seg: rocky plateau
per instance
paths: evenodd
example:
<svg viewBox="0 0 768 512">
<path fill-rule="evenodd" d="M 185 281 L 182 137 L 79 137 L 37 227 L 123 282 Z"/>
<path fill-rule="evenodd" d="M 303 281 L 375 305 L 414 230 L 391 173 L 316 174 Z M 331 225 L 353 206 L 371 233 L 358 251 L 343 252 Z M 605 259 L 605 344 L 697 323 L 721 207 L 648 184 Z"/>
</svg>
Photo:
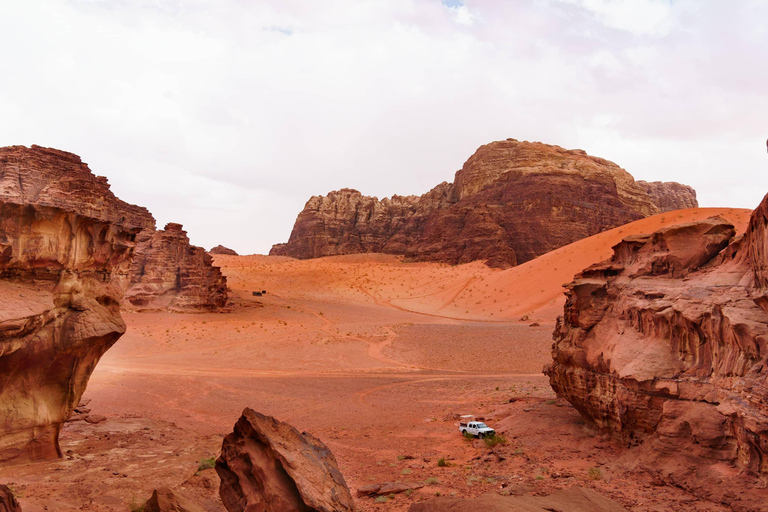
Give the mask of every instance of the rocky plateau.
<svg viewBox="0 0 768 512">
<path fill-rule="evenodd" d="M 554 335 L 553 364 L 545 369 L 555 393 L 572 403 L 593 425 L 630 445 L 634 463 L 654 472 L 661 481 L 671 482 L 709 500 L 722 502 L 735 510 L 762 510 L 768 496 L 765 489 L 768 478 L 768 360 L 768 195 L 753 213 L 745 235 L 736 237 L 734 227 L 720 217 L 664 228 L 652 234 L 628 237 L 615 246 L 612 258 L 581 271 L 568 286 L 564 316 L 559 319 Z"/>
<path fill-rule="evenodd" d="M 274 245 L 270 253 L 303 259 L 334 255 L 375 252 L 403 255 L 410 259 L 458 264 L 481 260 L 494 267 L 514 266 L 575 241 L 614 227 L 660 212 L 697 206 L 695 190 L 676 183 L 636 182 L 630 174 L 612 162 L 592 156 L 581 150 L 566 150 L 557 146 L 506 139 L 481 146 L 456 173 L 453 184 L 444 182 L 422 196 L 395 196 L 379 200 L 351 189 L 344 189 L 310 199 L 298 217 L 287 243 Z"/>
</svg>

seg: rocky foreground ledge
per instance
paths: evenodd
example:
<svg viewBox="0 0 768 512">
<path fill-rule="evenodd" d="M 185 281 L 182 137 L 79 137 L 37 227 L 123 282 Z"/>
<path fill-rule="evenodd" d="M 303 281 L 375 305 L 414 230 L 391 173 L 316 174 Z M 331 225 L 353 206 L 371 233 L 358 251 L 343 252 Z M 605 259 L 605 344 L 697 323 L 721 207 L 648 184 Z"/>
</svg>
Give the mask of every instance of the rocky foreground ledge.
<svg viewBox="0 0 768 512">
<path fill-rule="evenodd" d="M 746 234 L 736 238 L 733 226 L 719 218 L 666 228 L 649 235 L 630 237 L 615 246 L 612 258 L 583 270 L 568 287 L 566 307 L 554 334 L 553 364 L 545 370 L 555 391 L 574 405 L 587 420 L 633 448 L 627 461 L 656 473 L 659 479 L 692 491 L 696 495 L 731 506 L 735 510 L 762 510 L 768 496 L 765 487 L 768 477 L 768 233 L 768 195 L 753 213 Z"/>
</svg>

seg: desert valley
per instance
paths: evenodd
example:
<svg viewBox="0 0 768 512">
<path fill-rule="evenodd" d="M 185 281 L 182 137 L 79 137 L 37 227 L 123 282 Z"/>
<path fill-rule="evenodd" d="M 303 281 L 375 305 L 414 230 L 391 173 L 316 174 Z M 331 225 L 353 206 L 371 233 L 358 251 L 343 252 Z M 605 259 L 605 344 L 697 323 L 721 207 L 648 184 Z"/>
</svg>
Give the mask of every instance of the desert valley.
<svg viewBox="0 0 768 512">
<path fill-rule="evenodd" d="M 270 255 L 242 255 L 220 246 L 207 252 L 191 244 L 181 224 L 170 223 L 160 230 L 148 210 L 123 202 L 75 155 L 50 148 L 14 146 L 0 149 L 0 510 L 15 511 L 377 511 L 500 510 L 517 511 L 761 511 L 768 502 L 768 369 L 768 198 L 754 209 L 698 207 L 694 190 L 682 184 L 637 181 L 617 165 L 579 150 L 509 139 L 482 146 L 453 177 L 423 195 L 377 199 L 346 189 L 310 198 L 286 244 L 277 244 Z M 458 432 L 468 419 L 486 422 L 497 435 L 477 438 Z"/>
</svg>

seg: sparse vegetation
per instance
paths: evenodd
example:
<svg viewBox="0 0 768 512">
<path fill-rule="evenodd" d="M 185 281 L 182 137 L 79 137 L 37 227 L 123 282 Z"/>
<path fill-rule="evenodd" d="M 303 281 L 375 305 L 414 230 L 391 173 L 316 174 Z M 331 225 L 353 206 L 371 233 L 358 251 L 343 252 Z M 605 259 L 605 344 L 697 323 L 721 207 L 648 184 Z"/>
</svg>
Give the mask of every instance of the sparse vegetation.
<svg viewBox="0 0 768 512">
<path fill-rule="evenodd" d="M 463 434 L 464 438 L 470 440 L 474 439 L 474 436 L 468 432 L 466 431 L 464 431 Z"/>
<path fill-rule="evenodd" d="M 446 461 L 445 458 L 439 458 L 437 462 L 437 466 L 440 467 L 446 467 L 449 465 Z"/>
<path fill-rule="evenodd" d="M 546 400 L 546 405 L 554 405 L 556 402 L 556 400 L 552 399 L 547 401 Z"/>
<path fill-rule="evenodd" d="M 506 444 L 507 442 L 506 438 L 500 434 L 495 434 L 495 435 L 483 438 L 487 447 L 491 448 L 500 445 Z"/>
<path fill-rule="evenodd" d="M 592 480 L 600 480 L 603 478 L 603 474 L 600 468 L 598 467 L 593 467 L 588 470 L 587 475 L 588 473 L 588 478 Z"/>
<path fill-rule="evenodd" d="M 379 496 L 375 498 L 374 502 L 377 503 L 385 503 L 390 499 L 386 496 Z"/>
<path fill-rule="evenodd" d="M 535 480 L 540 481 L 540 480 L 544 480 L 544 476 L 540 475 L 537 475 L 535 478 Z"/>
<path fill-rule="evenodd" d="M 412 473 L 412 470 L 407 468 L 401 471 L 401 475 L 407 475 Z"/>
<path fill-rule="evenodd" d="M 424 481 L 425 485 L 436 485 L 440 483 L 440 481 L 438 478 L 434 477 L 429 477 Z"/>
<path fill-rule="evenodd" d="M 145 510 L 145 504 L 144 502 L 140 502 L 135 496 L 133 496 L 129 505 L 130 509 L 131 512 L 144 512 Z"/>
<path fill-rule="evenodd" d="M 199 471 L 201 471 L 214 468 L 215 466 L 215 457 L 211 456 L 213 457 L 205 458 L 201 459 L 199 463 L 198 470 Z"/>
</svg>

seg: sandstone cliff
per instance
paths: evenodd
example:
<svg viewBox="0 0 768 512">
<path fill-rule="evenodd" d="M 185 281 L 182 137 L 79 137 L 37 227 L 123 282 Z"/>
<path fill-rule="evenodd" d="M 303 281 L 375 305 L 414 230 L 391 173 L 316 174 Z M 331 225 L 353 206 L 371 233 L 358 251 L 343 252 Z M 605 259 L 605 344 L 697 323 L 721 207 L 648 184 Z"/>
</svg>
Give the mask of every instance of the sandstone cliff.
<svg viewBox="0 0 768 512">
<path fill-rule="evenodd" d="M 177 311 L 215 310 L 227 303 L 226 280 L 203 249 L 190 244 L 186 234 L 178 224 L 169 224 L 164 231 L 155 231 L 155 220 L 147 209 L 124 202 L 112 193 L 106 178 L 93 175 L 88 167 L 76 154 L 38 146 L 12 146 L 0 148 L 0 199 L 20 204 L 31 204 L 56 207 L 85 216 L 129 228 L 142 228 L 135 251 L 137 262 L 132 266 L 130 283 L 133 288 L 126 296 L 132 300 L 125 305 L 153 309 L 168 307 Z"/>
<path fill-rule="evenodd" d="M 695 192 L 689 187 L 673 183 L 653 183 L 635 182 L 631 175 L 613 163 L 587 155 L 583 150 L 565 150 L 557 146 L 508 140 L 481 146 L 456 174 L 454 184 L 442 183 L 423 196 L 395 196 L 381 200 L 346 189 L 311 198 L 299 215 L 287 244 L 276 244 L 269 254 L 306 258 L 353 253 L 380 252 L 403 255 L 416 260 L 448 262 L 454 264 L 482 259 L 492 266 L 513 266 L 577 240 L 637 219 L 671 209 L 696 205 Z"/>
<path fill-rule="evenodd" d="M 190 245 L 188 237 L 180 224 L 168 223 L 163 230 L 141 232 L 137 238 L 137 251 L 130 268 L 130 287 L 125 296 L 126 300 L 133 306 L 151 309 L 167 309 L 175 311 L 192 311 L 215 310 L 225 306 L 227 300 L 226 279 L 221 273 L 219 267 L 213 266 L 211 257 L 203 248 Z"/>
<path fill-rule="evenodd" d="M 553 363 L 546 370 L 554 390 L 573 404 L 592 424 L 637 448 L 632 451 L 644 466 L 659 472 L 661 477 L 711 500 L 719 500 L 738 510 L 761 510 L 756 504 L 767 498 L 765 489 L 759 490 L 756 481 L 768 479 L 768 308 L 766 302 L 768 255 L 768 195 L 752 216 L 746 235 L 734 239 L 734 228 L 721 218 L 666 228 L 650 235 L 629 237 L 615 247 L 613 258 L 582 271 L 568 287 L 565 311 L 554 334 Z"/>
<path fill-rule="evenodd" d="M 54 458 L 61 455 L 58 443 L 59 430 L 81 398 L 91 373 L 100 358 L 126 329 L 120 314 L 119 304 L 128 281 L 128 271 L 137 229 L 123 227 L 51 206 L 16 204 L 3 200 L 0 204 L 0 351 L 0 461 L 14 460 L 21 461 Z"/>
</svg>

